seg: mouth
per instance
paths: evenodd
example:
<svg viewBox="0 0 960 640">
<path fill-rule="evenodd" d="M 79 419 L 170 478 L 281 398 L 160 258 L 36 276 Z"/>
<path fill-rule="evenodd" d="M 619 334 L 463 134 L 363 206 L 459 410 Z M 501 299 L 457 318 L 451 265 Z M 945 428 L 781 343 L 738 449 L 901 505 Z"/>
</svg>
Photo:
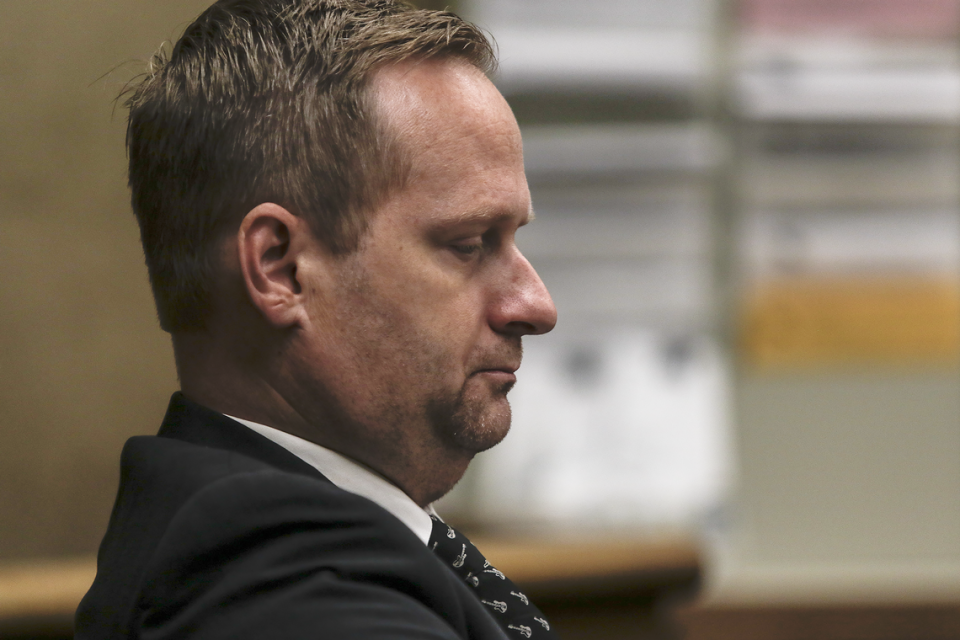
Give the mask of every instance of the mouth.
<svg viewBox="0 0 960 640">
<path fill-rule="evenodd" d="M 504 363 L 491 363 L 477 368 L 473 373 L 500 373 L 514 375 L 519 368 L 519 362 L 508 362 Z"/>
<path fill-rule="evenodd" d="M 491 372 L 498 372 L 507 373 L 512 375 L 518 370 L 519 366 L 505 365 L 503 366 L 491 366 L 482 368 L 477 370 L 476 373 Z"/>
<path fill-rule="evenodd" d="M 483 381 L 483 385 L 494 397 L 501 398 L 505 396 L 516 386 L 517 379 L 515 374 L 505 370 L 482 370 L 475 374 L 474 379 Z"/>
<path fill-rule="evenodd" d="M 504 394 L 515 385 L 517 378 L 516 373 L 520 366 L 522 357 L 522 348 L 518 342 L 514 344 L 503 344 L 487 352 L 485 357 L 475 363 L 475 368 L 469 376 L 484 380 Z"/>
<path fill-rule="evenodd" d="M 473 376 L 486 380 L 495 386 L 505 390 L 508 390 L 513 387 L 517 379 L 515 373 L 518 367 L 507 366 L 495 367 L 481 369 L 474 372 Z"/>
</svg>

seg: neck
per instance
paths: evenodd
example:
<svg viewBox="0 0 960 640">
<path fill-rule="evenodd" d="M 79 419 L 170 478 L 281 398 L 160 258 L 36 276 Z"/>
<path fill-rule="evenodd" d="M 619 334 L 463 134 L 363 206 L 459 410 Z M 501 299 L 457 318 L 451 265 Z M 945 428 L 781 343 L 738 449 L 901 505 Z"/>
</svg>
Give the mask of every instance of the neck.
<svg viewBox="0 0 960 640">
<path fill-rule="evenodd" d="M 249 350 L 235 344 L 225 344 L 225 340 L 209 333 L 173 334 L 173 345 L 178 375 L 182 392 L 196 402 L 216 411 L 273 427 L 305 438 L 303 421 L 284 401 L 262 376 L 248 375 L 247 370 L 256 368 L 255 357 Z"/>
</svg>

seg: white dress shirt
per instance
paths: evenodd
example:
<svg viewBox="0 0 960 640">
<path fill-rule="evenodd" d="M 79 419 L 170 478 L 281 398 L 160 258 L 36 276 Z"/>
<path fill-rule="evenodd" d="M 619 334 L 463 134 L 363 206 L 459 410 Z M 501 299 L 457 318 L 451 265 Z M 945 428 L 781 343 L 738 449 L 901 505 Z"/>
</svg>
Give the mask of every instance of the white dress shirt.
<svg viewBox="0 0 960 640">
<path fill-rule="evenodd" d="M 431 504 L 424 510 L 399 488 L 368 468 L 334 451 L 296 436 L 265 425 L 227 415 L 232 419 L 242 424 L 285 449 L 315 468 L 338 487 L 371 500 L 389 512 L 406 525 L 424 544 L 428 543 L 432 530 L 431 515 L 436 515 Z"/>
</svg>

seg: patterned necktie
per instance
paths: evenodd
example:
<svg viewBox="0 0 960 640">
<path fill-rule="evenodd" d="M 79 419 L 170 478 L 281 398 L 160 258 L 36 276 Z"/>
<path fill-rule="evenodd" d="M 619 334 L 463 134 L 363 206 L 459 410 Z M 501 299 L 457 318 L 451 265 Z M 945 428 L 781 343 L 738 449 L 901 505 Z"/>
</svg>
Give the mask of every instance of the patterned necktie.
<svg viewBox="0 0 960 640">
<path fill-rule="evenodd" d="M 467 538 L 433 515 L 433 526 L 430 542 L 431 549 L 444 561 L 470 586 L 484 605 L 488 607 L 494 617 L 510 638 L 522 639 L 557 640 L 557 636 L 550 630 L 550 626 L 543 614 L 505 575 L 493 567 Z"/>
</svg>

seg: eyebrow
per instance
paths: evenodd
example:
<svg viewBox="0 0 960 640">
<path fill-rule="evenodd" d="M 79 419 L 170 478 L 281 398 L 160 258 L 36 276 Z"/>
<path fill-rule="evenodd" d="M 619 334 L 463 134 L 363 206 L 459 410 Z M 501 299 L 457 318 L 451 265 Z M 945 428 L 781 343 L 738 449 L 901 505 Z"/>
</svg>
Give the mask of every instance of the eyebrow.
<svg viewBox="0 0 960 640">
<path fill-rule="evenodd" d="M 490 222 L 513 218 L 513 214 L 509 212 L 494 208 L 480 208 L 482 209 L 473 210 L 459 215 L 450 221 L 450 225 L 457 225 Z M 520 226 L 530 223 L 535 219 L 536 215 L 532 206 L 531 206 L 527 213 L 526 219 L 522 222 Z"/>
</svg>

